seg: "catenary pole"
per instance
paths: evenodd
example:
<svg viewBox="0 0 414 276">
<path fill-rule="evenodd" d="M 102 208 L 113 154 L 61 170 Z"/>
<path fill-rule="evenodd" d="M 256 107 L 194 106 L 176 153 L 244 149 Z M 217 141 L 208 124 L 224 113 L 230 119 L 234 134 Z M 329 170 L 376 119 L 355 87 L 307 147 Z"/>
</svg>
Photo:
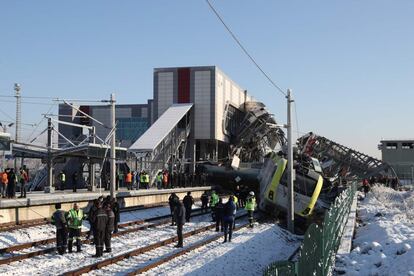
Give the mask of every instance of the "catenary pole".
<svg viewBox="0 0 414 276">
<path fill-rule="evenodd" d="M 294 234 L 294 180 L 293 159 L 292 131 L 291 108 L 291 104 L 293 101 L 291 95 L 291 91 L 292 90 L 288 89 L 286 99 L 287 97 L 287 131 L 288 145 L 287 143 L 288 151 L 288 164 L 287 162 L 288 168 L 288 195 L 287 222 L 288 230 Z"/>
<path fill-rule="evenodd" d="M 110 99 L 110 105 L 111 109 L 110 114 L 110 118 L 112 133 L 111 143 L 110 154 L 110 194 L 111 198 L 115 198 L 115 194 L 116 172 L 116 162 L 115 164 L 116 153 L 115 149 L 116 145 L 116 139 L 115 122 L 115 94 L 111 94 Z"/>
</svg>

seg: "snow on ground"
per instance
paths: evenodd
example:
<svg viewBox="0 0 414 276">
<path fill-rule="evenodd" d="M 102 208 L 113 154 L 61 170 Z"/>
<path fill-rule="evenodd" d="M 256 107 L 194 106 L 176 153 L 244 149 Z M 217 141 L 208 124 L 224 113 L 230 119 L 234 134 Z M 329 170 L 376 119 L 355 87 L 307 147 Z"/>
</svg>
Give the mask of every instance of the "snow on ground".
<svg viewBox="0 0 414 276">
<path fill-rule="evenodd" d="M 231 243 L 222 243 L 223 239 L 213 242 L 188 253 L 156 268 L 147 272 L 146 275 L 247 275 L 262 275 L 264 268 L 272 262 L 280 260 L 286 260 L 295 250 L 300 245 L 301 241 L 298 237 L 292 235 L 278 226 L 272 223 L 264 223 L 256 225 L 253 229 L 247 227 L 235 232 Z"/>
<path fill-rule="evenodd" d="M 62 256 L 55 253 L 39 256 L 6 265 L 0 265 L 0 275 L 55 275 L 78 268 L 78 267 L 93 263 L 100 260 L 130 251 L 133 249 L 146 246 L 153 243 L 169 238 L 176 235 L 176 226 L 164 226 L 142 230 L 118 237 L 112 239 L 112 253 L 106 253 L 102 258 L 94 258 L 91 256 L 95 254 L 95 247 L 92 245 L 83 245 L 83 251 L 79 253 L 66 254 Z M 210 224 L 211 215 L 207 214 L 206 215 L 193 218 L 192 222 L 186 224 L 185 228 L 185 232 L 193 230 Z"/>
<path fill-rule="evenodd" d="M 356 233 L 353 243 L 353 249 L 350 254 L 337 256 L 336 269 L 336 274 L 355 275 L 414 275 L 414 191 L 399 192 L 386 187 L 379 186 L 375 186 L 364 200 L 358 202 L 358 216 L 360 220 L 356 229 Z"/>
<path fill-rule="evenodd" d="M 9 231 L 0 232 L 0 248 L 3 248 L 18 244 L 42 240 L 55 237 L 55 227 L 50 224 L 45 224 L 47 225 L 42 225 L 28 228 Z M 166 215 L 170 214 L 170 210 L 168 206 L 164 206 L 155 208 L 145 209 L 128 212 L 121 212 L 120 217 L 121 223 L 151 218 L 153 217 Z M 89 228 L 89 223 L 85 220 L 83 224 L 82 231 L 87 231 Z M 198 203 L 192 208 L 199 208 Z"/>
</svg>

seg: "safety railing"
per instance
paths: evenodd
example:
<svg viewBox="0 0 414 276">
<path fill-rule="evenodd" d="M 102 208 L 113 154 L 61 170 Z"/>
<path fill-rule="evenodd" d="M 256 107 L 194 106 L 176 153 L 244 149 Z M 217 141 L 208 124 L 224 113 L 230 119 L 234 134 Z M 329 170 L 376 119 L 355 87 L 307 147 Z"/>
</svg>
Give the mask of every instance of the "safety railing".
<svg viewBox="0 0 414 276">
<path fill-rule="evenodd" d="M 298 275 L 300 276 L 305 275 L 320 276 L 331 275 L 337 252 L 345 226 L 347 222 L 351 207 L 356 191 L 357 186 L 354 182 L 350 187 L 342 192 L 335 200 L 328 212 L 326 212 L 322 226 L 312 223 L 305 233 L 303 243 L 301 247 L 297 262 L 286 261 L 276 262 L 269 265 L 264 271 L 263 275 L 267 276 L 274 275 Z"/>
</svg>

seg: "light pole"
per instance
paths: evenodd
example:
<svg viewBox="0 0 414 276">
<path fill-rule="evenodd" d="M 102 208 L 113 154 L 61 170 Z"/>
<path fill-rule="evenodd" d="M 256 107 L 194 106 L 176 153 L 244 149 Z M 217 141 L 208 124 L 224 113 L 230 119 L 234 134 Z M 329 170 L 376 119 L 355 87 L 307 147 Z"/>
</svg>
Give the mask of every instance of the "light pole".
<svg viewBox="0 0 414 276">
<path fill-rule="evenodd" d="M 15 141 L 17 144 L 20 140 L 20 132 L 21 126 L 20 128 L 21 122 L 21 96 L 20 92 L 21 88 L 20 84 L 16 83 L 15 82 L 14 87 L 16 102 L 16 115 L 15 134 Z M 14 167 L 16 171 L 17 169 L 17 158 L 14 158 Z"/>
<path fill-rule="evenodd" d="M 116 168 L 115 157 L 116 159 L 116 143 L 115 114 L 115 94 L 111 94 L 110 99 L 110 106 L 111 110 L 110 112 L 112 139 L 111 137 L 110 158 L 110 194 L 111 198 L 115 198 Z"/>
<path fill-rule="evenodd" d="M 294 233 L 294 179 L 293 160 L 293 156 L 292 133 L 291 110 L 291 104 L 293 100 L 291 96 L 291 90 L 288 88 L 286 97 L 287 101 L 287 132 L 288 162 L 287 164 L 288 168 L 288 204 L 287 213 L 288 211 L 287 217 L 288 221 L 287 222 L 288 230 L 292 233 Z"/>
<path fill-rule="evenodd" d="M 0 122 L 0 128 L 1 126 L 4 134 L 5 132 L 6 134 L 8 126 L 9 127 L 11 127 L 15 124 L 14 123 L 4 124 Z M 5 152 L 7 151 L 3 150 L 2 153 L 1 167 L 4 169 L 5 167 Z"/>
</svg>

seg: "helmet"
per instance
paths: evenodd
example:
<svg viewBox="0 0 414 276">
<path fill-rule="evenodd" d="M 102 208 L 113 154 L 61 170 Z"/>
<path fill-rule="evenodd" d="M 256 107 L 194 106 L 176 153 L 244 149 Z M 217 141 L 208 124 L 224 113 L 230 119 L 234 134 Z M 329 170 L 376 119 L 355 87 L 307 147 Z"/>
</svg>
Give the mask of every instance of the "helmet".
<svg viewBox="0 0 414 276">
<path fill-rule="evenodd" d="M 255 195 L 253 191 L 250 191 L 249 195 L 254 196 Z"/>
</svg>

